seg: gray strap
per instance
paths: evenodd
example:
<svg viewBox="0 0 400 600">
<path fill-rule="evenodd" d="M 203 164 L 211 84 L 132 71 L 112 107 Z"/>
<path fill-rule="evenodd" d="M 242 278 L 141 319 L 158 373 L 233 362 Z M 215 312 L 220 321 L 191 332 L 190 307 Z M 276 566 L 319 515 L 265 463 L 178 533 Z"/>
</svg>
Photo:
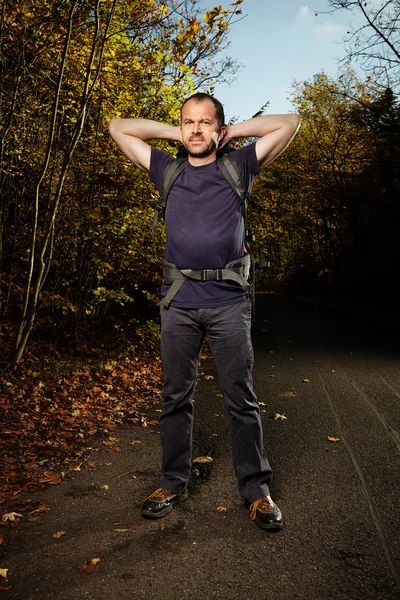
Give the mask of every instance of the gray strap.
<svg viewBox="0 0 400 600">
<path fill-rule="evenodd" d="M 165 297 L 161 299 L 161 304 L 167 308 L 169 308 L 170 303 L 184 283 L 184 279 L 178 280 L 180 279 L 174 279 Z"/>
<path fill-rule="evenodd" d="M 200 270 L 184 269 L 178 269 L 175 264 L 169 262 L 164 259 L 163 267 L 163 271 L 165 283 L 171 283 L 170 287 L 165 297 L 161 300 L 161 304 L 167 308 L 172 300 L 178 292 L 186 279 L 190 279 L 198 281 L 232 281 L 237 283 L 246 289 L 252 288 L 248 280 L 250 263 L 250 256 L 247 254 L 241 258 L 228 263 L 224 269 L 204 269 Z"/>
<path fill-rule="evenodd" d="M 207 279 L 202 276 L 202 271 L 196 270 L 184 269 L 179 272 L 186 278 L 192 279 L 200 281 L 216 281 L 220 280 L 227 281 L 233 281 L 239 284 L 244 287 L 251 287 L 247 281 L 242 275 L 243 269 L 226 269 L 214 270 L 219 271 L 220 277 L 213 279 L 214 278 Z"/>
<path fill-rule="evenodd" d="M 242 204 L 246 205 L 246 192 L 237 166 L 232 164 L 232 159 L 229 158 L 229 155 L 223 155 L 218 158 L 218 166 L 226 180 L 227 180 Z"/>
</svg>

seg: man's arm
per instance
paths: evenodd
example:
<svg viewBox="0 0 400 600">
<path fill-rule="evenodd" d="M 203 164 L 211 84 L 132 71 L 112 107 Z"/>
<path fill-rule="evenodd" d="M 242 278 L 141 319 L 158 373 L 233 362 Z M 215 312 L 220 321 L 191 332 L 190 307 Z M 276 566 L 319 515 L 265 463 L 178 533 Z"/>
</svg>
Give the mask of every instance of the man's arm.
<svg viewBox="0 0 400 600">
<path fill-rule="evenodd" d="M 181 132 L 179 127 L 172 126 L 162 123 L 146 119 L 126 118 L 128 119 L 112 119 L 109 126 L 109 130 L 112 137 L 126 157 L 136 166 L 141 169 L 146 171 L 150 171 L 150 166 L 151 146 L 146 142 L 151 139 L 162 139 L 181 142 Z"/>
<path fill-rule="evenodd" d="M 300 117 L 296 114 L 285 114 L 283 115 L 275 115 L 261 116 L 236 124 L 228 125 L 226 134 L 222 141 L 222 145 L 230 139 L 234 139 L 248 137 L 258 137 L 256 144 L 256 153 L 259 164 L 262 166 L 272 161 L 284 151 L 294 137 L 298 130 L 300 125 Z"/>
</svg>

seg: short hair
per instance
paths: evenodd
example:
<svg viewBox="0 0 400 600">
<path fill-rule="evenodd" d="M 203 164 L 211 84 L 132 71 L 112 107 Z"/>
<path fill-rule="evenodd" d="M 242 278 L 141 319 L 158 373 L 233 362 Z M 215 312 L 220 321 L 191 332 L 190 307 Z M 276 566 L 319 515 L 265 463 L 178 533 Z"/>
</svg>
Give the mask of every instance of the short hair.
<svg viewBox="0 0 400 600">
<path fill-rule="evenodd" d="M 222 106 L 221 102 L 214 97 L 206 93 L 202 92 L 197 92 L 188 98 L 184 101 L 181 107 L 181 118 L 182 116 L 182 110 L 186 103 L 191 100 L 194 100 L 198 102 L 202 102 L 208 99 L 212 102 L 215 108 L 216 116 L 218 123 L 219 127 L 225 126 L 225 118 L 223 104 Z"/>
</svg>

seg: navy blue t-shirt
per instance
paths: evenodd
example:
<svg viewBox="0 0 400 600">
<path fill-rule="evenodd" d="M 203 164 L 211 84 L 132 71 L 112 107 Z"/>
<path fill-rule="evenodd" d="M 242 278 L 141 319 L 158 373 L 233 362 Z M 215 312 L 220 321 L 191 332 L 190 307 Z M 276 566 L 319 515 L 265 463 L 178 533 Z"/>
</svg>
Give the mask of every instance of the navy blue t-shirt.
<svg viewBox="0 0 400 600">
<path fill-rule="evenodd" d="M 177 178 L 169 194 L 165 216 L 166 236 L 166 260 L 173 263 L 180 269 L 211 269 L 224 268 L 226 264 L 243 256 L 245 252 L 244 245 L 244 223 L 242 206 L 231 187 L 217 167 L 217 161 L 208 164 L 195 167 L 188 162 L 185 169 Z M 209 308 L 232 304 L 240 300 L 246 293 L 245 289 L 237 283 L 210 281 L 205 282 L 186 280 L 170 305 L 189 308 Z M 239 166 L 246 189 L 250 187 L 255 175 L 260 173 L 254 143 L 230 153 Z M 164 168 L 174 158 L 170 155 L 152 147 L 150 169 L 150 179 L 161 193 L 162 189 Z M 162 295 L 166 296 L 169 286 L 162 285 Z"/>
</svg>

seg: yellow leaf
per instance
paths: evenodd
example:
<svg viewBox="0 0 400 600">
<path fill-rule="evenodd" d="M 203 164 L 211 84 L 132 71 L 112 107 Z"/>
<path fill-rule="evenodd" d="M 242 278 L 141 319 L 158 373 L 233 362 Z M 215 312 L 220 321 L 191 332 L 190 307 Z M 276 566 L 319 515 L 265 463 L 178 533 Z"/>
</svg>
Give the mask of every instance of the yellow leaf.
<svg viewBox="0 0 400 600">
<path fill-rule="evenodd" d="M 200 472 L 197 468 L 193 468 L 195 469 L 192 469 L 192 473 L 197 476 L 201 475 L 200 474 Z"/>
<path fill-rule="evenodd" d="M 270 418 L 274 419 L 275 420 L 287 420 L 287 418 L 284 414 L 274 413 Z"/>
<path fill-rule="evenodd" d="M 311 381 L 308 379 L 302 379 L 302 382 L 308 383 Z"/>
<path fill-rule="evenodd" d="M 132 441 L 131 444 L 133 445 L 137 444 L 141 444 L 141 441 L 136 439 Z"/>
<path fill-rule="evenodd" d="M 0 571 L 0 576 L 4 578 L 7 578 L 8 569 L 5 569 L 1 568 Z"/>
<path fill-rule="evenodd" d="M 258 405 L 261 406 L 265 406 L 267 405 L 263 402 L 258 402 Z"/>
<path fill-rule="evenodd" d="M 101 488 L 101 489 L 108 490 L 109 490 L 109 486 L 105 484 L 106 485 L 102 485 Z"/>
<path fill-rule="evenodd" d="M 16 518 L 22 518 L 23 515 L 15 512 L 10 512 L 12 513 L 6 513 L 2 515 L 2 520 L 3 522 L 10 521 L 15 521 Z"/>
<path fill-rule="evenodd" d="M 51 536 L 56 539 L 58 539 L 67 534 L 66 533 L 65 531 L 60 531 L 56 533 Z"/>
<path fill-rule="evenodd" d="M 209 456 L 199 456 L 193 460 L 193 463 L 208 463 L 213 462 L 213 458 Z"/>
<path fill-rule="evenodd" d="M 332 436 L 328 436 L 328 441 L 335 443 L 341 440 L 340 439 L 340 438 Z"/>
<path fill-rule="evenodd" d="M 219 506 L 215 509 L 219 512 L 225 512 L 226 514 L 227 510 L 227 507 L 221 506 Z"/>
<path fill-rule="evenodd" d="M 287 392 L 284 392 L 279 394 L 280 397 L 294 397 L 298 394 L 295 393 L 297 392 L 291 391 Z"/>
<path fill-rule="evenodd" d="M 114 445 L 118 443 L 119 441 L 119 439 L 112 437 L 108 438 L 110 439 L 104 441 L 103 444 L 106 445 Z"/>
<path fill-rule="evenodd" d="M 120 529 L 116 528 L 118 529 L 115 529 L 113 530 L 119 533 L 122 533 L 127 532 L 130 530 L 128 529 Z"/>
</svg>

